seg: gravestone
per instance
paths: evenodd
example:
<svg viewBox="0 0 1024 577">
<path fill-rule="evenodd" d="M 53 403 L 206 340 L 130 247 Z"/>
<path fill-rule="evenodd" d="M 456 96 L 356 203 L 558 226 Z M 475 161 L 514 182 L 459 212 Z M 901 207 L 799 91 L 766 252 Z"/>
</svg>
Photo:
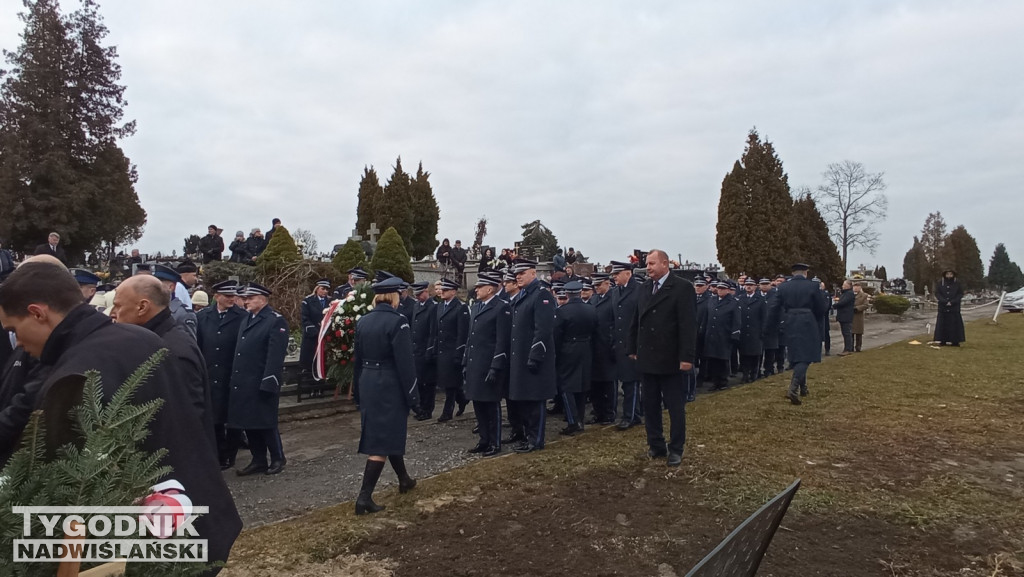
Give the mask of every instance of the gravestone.
<svg viewBox="0 0 1024 577">
<path fill-rule="evenodd" d="M 731 533 L 709 554 L 688 573 L 686 577 L 753 577 L 757 572 L 759 566 L 800 484 L 799 478 L 784 491 L 772 499 L 742 523 Z"/>
</svg>

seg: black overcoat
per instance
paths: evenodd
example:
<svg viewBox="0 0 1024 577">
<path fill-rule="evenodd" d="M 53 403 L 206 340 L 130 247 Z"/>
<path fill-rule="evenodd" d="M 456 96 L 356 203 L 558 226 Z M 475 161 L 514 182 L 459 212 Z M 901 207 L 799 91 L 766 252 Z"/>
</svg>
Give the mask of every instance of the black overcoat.
<svg viewBox="0 0 1024 577">
<path fill-rule="evenodd" d="M 597 325 L 597 314 L 593 306 L 586 304 L 578 297 L 574 297 L 556 310 L 554 330 L 555 353 L 558 393 L 577 393 L 589 391 L 590 386 L 592 358 L 592 343 L 596 339 Z"/>
<path fill-rule="evenodd" d="M 592 344 L 592 365 L 591 382 L 608 382 L 617 380 L 616 369 L 616 359 L 614 343 L 615 323 L 615 312 L 612 294 L 609 292 L 604 295 L 596 295 L 589 301 L 593 304 L 596 314 L 597 327 Z"/>
<path fill-rule="evenodd" d="M 766 310 L 763 345 L 765 350 L 775 350 L 780 348 L 780 330 L 778 318 L 773 319 L 768 312 L 772 307 L 772 303 L 777 297 L 777 290 L 773 286 L 767 293 L 757 292 L 765 299 Z"/>
<path fill-rule="evenodd" d="M 407 296 L 401 298 L 397 308 L 397 312 L 405 317 L 407 321 L 411 321 L 412 315 L 414 308 L 417 303 L 417 300 Z"/>
<path fill-rule="evenodd" d="M 653 294 L 654 280 L 649 278 L 638 290 L 636 314 L 631 325 L 627 352 L 636 355 L 637 369 L 640 373 L 666 375 L 678 373 L 682 362 L 694 363 L 696 346 L 696 295 L 692 283 L 675 275 L 668 274 L 657 293 Z"/>
<path fill-rule="evenodd" d="M 557 392 L 553 328 L 555 316 L 555 299 L 549 291 L 541 287 L 540 282 L 536 279 L 518 292 L 512 303 L 512 322 L 510 351 L 509 400 L 546 400 L 554 397 Z"/>
<path fill-rule="evenodd" d="M 820 327 L 821 319 L 826 316 L 826 304 L 819 284 L 803 276 L 797 275 L 777 287 L 777 299 L 769 304 L 768 315 L 773 321 L 779 318 L 783 341 L 788 350 L 787 355 L 790 363 L 821 362 L 822 337 Z"/>
<path fill-rule="evenodd" d="M 414 305 L 410 322 L 417 379 L 422 383 L 431 384 L 436 384 L 436 356 L 434 350 L 433 340 L 436 332 L 436 314 L 434 310 L 436 303 L 432 298 Z"/>
<path fill-rule="evenodd" d="M 304 368 L 311 367 L 314 359 L 321 323 L 323 319 L 325 309 L 332 303 L 330 296 L 325 296 L 322 300 L 314 294 L 310 294 L 301 303 L 301 320 L 302 336 L 300 352 L 300 365 Z"/>
<path fill-rule="evenodd" d="M 470 325 L 465 357 L 465 378 L 467 398 L 474 401 L 497 402 L 501 400 L 505 383 L 508 375 L 509 349 L 511 326 L 511 310 L 508 305 L 496 297 L 485 303 L 475 303 L 471 309 Z M 487 382 L 486 377 L 492 369 L 496 372 L 496 378 L 491 382 Z"/>
<path fill-rule="evenodd" d="M 469 308 L 457 298 L 453 298 L 446 306 L 443 300 L 435 305 L 435 329 L 433 345 L 436 352 L 436 369 L 437 385 L 442 388 L 463 388 L 462 369 L 464 357 L 464 351 L 469 329 Z"/>
<path fill-rule="evenodd" d="M 409 410 L 419 404 L 410 325 L 406 319 L 387 303 L 380 303 L 357 321 L 354 346 L 354 382 L 359 395 L 358 401 L 361 415 L 361 433 L 358 452 L 369 455 L 404 455 L 406 449 L 407 427 Z"/>
<path fill-rule="evenodd" d="M 697 336 L 696 355 L 699 358 L 704 356 L 704 349 L 706 328 L 708 320 L 708 315 L 709 301 L 714 296 L 707 289 L 703 293 L 697 294 L 695 299 L 696 309 Z"/>
<path fill-rule="evenodd" d="M 235 428 L 252 429 L 269 429 L 278 427 L 278 407 L 289 334 L 287 320 L 267 305 L 254 316 L 247 313 L 242 322 L 236 343 L 235 359 L 233 364 L 229 399 L 228 424 Z"/>
<path fill-rule="evenodd" d="M 732 296 L 719 297 L 715 296 L 708 302 L 707 309 L 708 319 L 705 331 L 704 354 L 705 358 L 722 359 L 728 359 L 732 358 L 733 345 L 740 340 L 742 328 L 742 322 L 737 299 Z"/>
<path fill-rule="evenodd" d="M 738 300 L 741 323 L 741 332 L 739 345 L 740 355 L 759 356 L 763 351 L 763 336 L 765 328 L 765 321 L 767 310 L 767 302 L 756 292 L 751 295 L 741 295 Z"/>
<path fill-rule="evenodd" d="M 173 320 L 168 309 L 164 309 L 143 326 L 160 336 L 171 353 L 171 367 L 176 371 L 178 383 L 187 389 L 193 407 L 199 415 L 210 442 L 215 448 L 216 444 L 213 434 L 213 417 L 211 409 L 211 397 L 205 360 L 203 358 L 195 338 Z"/>
<path fill-rule="evenodd" d="M 935 294 L 938 306 L 938 314 L 936 320 L 934 340 L 940 342 L 960 343 L 965 341 L 965 330 L 961 313 L 961 303 L 963 296 L 963 290 L 960 284 L 956 279 L 948 280 L 944 278 L 936 286 Z"/>
<path fill-rule="evenodd" d="M 836 320 L 840 323 L 852 323 L 854 317 L 856 296 L 852 289 L 844 289 L 834 307 L 836 311 Z"/>
<path fill-rule="evenodd" d="M 615 313 L 615 344 L 616 359 L 615 363 L 617 378 L 622 383 L 640 381 L 640 376 L 637 370 L 635 360 L 629 358 L 627 350 L 631 325 L 636 315 L 638 294 L 640 289 L 640 283 L 631 277 L 629 282 L 622 286 L 613 287 L 610 291 L 613 295 L 613 305 Z"/>
<path fill-rule="evenodd" d="M 206 364 L 211 398 L 211 412 L 214 424 L 223 424 L 227 422 L 230 384 L 235 353 L 235 349 L 241 325 L 247 314 L 242 308 L 233 306 L 226 310 L 223 321 L 216 306 L 209 306 L 197 313 L 197 342 Z"/>
</svg>

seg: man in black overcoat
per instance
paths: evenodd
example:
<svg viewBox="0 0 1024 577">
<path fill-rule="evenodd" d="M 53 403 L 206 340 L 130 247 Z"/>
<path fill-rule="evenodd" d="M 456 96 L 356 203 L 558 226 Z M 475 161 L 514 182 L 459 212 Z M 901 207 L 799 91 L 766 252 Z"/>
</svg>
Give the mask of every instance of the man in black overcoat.
<svg viewBox="0 0 1024 577">
<path fill-rule="evenodd" d="M 287 320 L 268 305 L 269 290 L 255 283 L 250 283 L 238 291 L 244 300 L 247 313 L 242 322 L 237 341 L 232 372 L 228 416 L 228 426 L 245 430 L 252 458 L 250 464 L 237 473 L 241 476 L 263 473 L 270 475 L 280 473 L 286 464 L 278 428 L 278 411 L 280 391 L 283 380 L 283 371 L 289 335 Z M 270 455 L 269 466 L 267 460 L 268 451 Z"/>
<path fill-rule="evenodd" d="M 567 425 L 559 434 L 571 436 L 583 431 L 586 397 L 590 385 L 593 345 L 597 328 L 597 314 L 593 306 L 582 302 L 581 293 L 584 285 L 579 281 L 571 281 L 562 286 L 568 301 L 557 309 L 554 327 L 555 356 L 558 390 L 562 398 Z"/>
<path fill-rule="evenodd" d="M 226 427 L 227 419 L 231 377 L 238 334 L 247 312 L 235 305 L 237 282 L 228 280 L 214 285 L 210 288 L 214 293 L 215 306 L 206 307 L 197 314 L 197 343 L 205 361 L 210 384 L 211 410 L 214 426 L 214 435 L 217 445 L 218 457 L 222 470 L 233 467 L 236 450 L 240 443 L 241 430 Z"/>
<path fill-rule="evenodd" d="M 613 306 L 615 310 L 615 346 L 616 358 L 615 363 L 617 379 L 620 383 L 623 396 L 622 409 L 618 426 L 619 430 L 625 430 L 642 422 L 641 418 L 643 413 L 641 383 L 635 360 L 630 358 L 627 349 L 631 324 L 636 314 L 640 284 L 632 276 L 633 267 L 631 263 L 618 261 L 610 261 L 611 269 L 610 274 L 616 285 L 611 291 L 613 298 Z"/>
<path fill-rule="evenodd" d="M 15 331 L 24 350 L 39 361 L 38 379 L 31 379 L 19 402 L 3 408 L 0 420 L 8 419 L 24 428 L 31 415 L 54 385 L 72 378 L 84 382 L 86 372 L 94 370 L 100 372 L 103 388 L 103 402 L 108 403 L 119 388 L 139 367 L 166 346 L 157 335 L 140 327 L 113 323 L 105 315 L 82 303 L 78 284 L 65 268 L 46 262 L 27 262 L 16 270 L 0 288 L 0 324 Z M 215 453 L 210 444 L 186 433 L 202 430 L 203 425 L 194 408 L 188 391 L 177 382 L 175 373 L 165 359 L 136 391 L 132 403 L 141 404 L 162 398 L 163 404 L 149 426 L 149 434 L 142 442 L 142 449 L 151 453 L 163 448 L 169 452 L 159 462 L 174 469 L 163 481 L 174 480 L 181 484 L 194 505 L 210 507 L 209 514 L 200 516 L 194 524 L 200 538 L 209 539 L 209 561 L 225 561 L 242 525 L 232 498 L 218 468 Z"/>
<path fill-rule="evenodd" d="M 436 303 L 431 297 L 431 288 L 429 282 L 416 282 L 411 285 L 413 295 L 416 301 L 409 320 L 412 335 L 414 359 L 416 371 L 419 403 L 414 409 L 416 420 L 423 421 L 431 419 L 435 404 L 436 382 L 436 356 L 434 352 L 433 341 L 436 330 L 436 314 L 434 310 Z"/>
<path fill-rule="evenodd" d="M 543 288 L 536 276 L 536 262 L 525 259 L 517 259 L 513 265 L 520 291 L 512 300 L 512 321 L 510 354 L 509 398 L 518 422 L 512 425 L 521 427 L 519 433 L 526 438 L 515 447 L 516 452 L 525 453 L 543 449 L 545 445 L 546 400 L 554 397 L 557 391 L 553 331 L 555 312 L 555 299 L 549 291 Z"/>
<path fill-rule="evenodd" d="M 715 296 L 708 288 L 708 283 L 703 275 L 697 275 L 693 282 L 696 295 L 696 312 L 697 332 L 696 359 L 695 363 L 697 378 L 699 382 L 705 382 L 707 379 L 707 372 L 708 368 L 704 358 L 704 345 L 706 328 L 708 317 L 708 303 L 711 298 Z"/>
<path fill-rule="evenodd" d="M 694 288 L 690 282 L 669 273 L 669 257 L 663 250 L 653 249 L 647 256 L 647 281 L 640 287 L 637 303 L 637 311 L 631 326 L 628 352 L 636 361 L 643 378 L 647 436 L 650 458 L 666 457 L 668 466 L 680 466 L 684 449 L 686 429 L 685 406 L 689 385 L 687 379 L 692 379 L 696 345 L 696 300 Z M 670 436 L 666 447 L 662 424 L 662 403 L 668 409 L 670 421 Z"/>
<path fill-rule="evenodd" d="M 741 321 L 737 300 L 732 296 L 728 281 L 716 281 L 713 288 L 716 294 L 707 303 L 707 318 L 705 326 L 704 353 L 707 369 L 707 376 L 715 391 L 727 388 L 730 375 L 730 365 L 732 358 L 732 352 L 741 335 Z"/>
<path fill-rule="evenodd" d="M 955 270 L 945 270 L 942 279 L 936 284 L 935 293 L 938 306 L 938 314 L 936 320 L 935 331 L 933 340 L 938 342 L 940 346 L 951 345 L 957 347 L 965 340 L 965 330 L 961 312 L 961 303 L 963 296 L 963 288 L 957 280 Z"/>
<path fill-rule="evenodd" d="M 742 382 L 749 383 L 759 378 L 759 371 L 763 349 L 763 338 L 767 308 L 766 300 L 756 293 L 757 285 L 753 277 L 748 277 L 744 282 L 744 292 L 740 295 L 738 300 L 741 323 L 741 332 L 739 346 L 741 358 Z"/>
<path fill-rule="evenodd" d="M 592 366 L 590 392 L 593 415 L 589 423 L 607 425 L 614 423 L 617 397 L 614 341 L 615 323 L 615 312 L 608 273 L 596 272 L 592 276 L 595 293 L 591 300 L 596 312 L 597 327 L 592 345 Z"/>
<path fill-rule="evenodd" d="M 368 273 L 361 267 L 354 267 L 347 271 L 348 277 L 347 282 L 335 288 L 332 294 L 334 299 L 345 299 L 358 283 L 365 281 L 368 277 Z"/>
<path fill-rule="evenodd" d="M 456 404 L 458 405 L 456 416 L 462 415 L 468 402 L 465 396 L 462 371 L 464 352 L 469 326 L 469 308 L 456 296 L 460 285 L 454 280 L 445 278 L 441 280 L 441 301 L 435 307 L 435 330 L 433 344 L 436 355 L 437 384 L 446 392 L 445 403 L 437 422 L 445 422 L 452 419 Z"/>
<path fill-rule="evenodd" d="M 821 361 L 822 344 L 821 331 L 821 320 L 826 314 L 826 304 L 819 284 L 806 278 L 809 265 L 801 263 L 793 264 L 793 275 L 791 279 L 779 285 L 777 299 L 769 305 L 768 316 L 771 322 L 780 318 L 783 328 L 783 335 L 788 358 L 794 372 L 786 398 L 794 405 L 800 405 L 801 401 L 798 395 L 807 396 L 808 392 L 806 377 L 809 364 Z"/>
<path fill-rule="evenodd" d="M 842 286 L 842 291 L 838 300 L 834 306 L 836 313 L 836 319 L 840 327 L 844 343 L 844 349 L 838 356 L 846 356 L 853 353 L 854 349 L 854 340 L 852 330 L 853 321 L 855 312 L 856 295 L 854 293 L 851 281 L 845 280 Z"/>
<path fill-rule="evenodd" d="M 763 344 L 764 348 L 762 368 L 762 376 L 768 376 L 775 373 L 777 359 L 780 354 L 780 334 L 778 320 L 773 320 L 767 315 L 767 311 L 771 306 L 772 301 L 778 296 L 770 279 L 762 277 L 759 281 L 758 295 L 764 299 L 766 312 Z"/>
<path fill-rule="evenodd" d="M 507 375 L 511 326 L 511 311 L 507 304 L 496 297 L 502 276 L 500 272 L 481 272 L 476 284 L 477 302 L 471 306 L 470 323 L 464 363 L 465 367 L 466 397 L 473 402 L 478 425 L 479 443 L 468 452 L 492 456 L 501 451 L 501 411 L 500 404 Z"/>
<path fill-rule="evenodd" d="M 321 325 L 325 311 L 332 301 L 329 294 L 331 284 L 329 279 L 319 279 L 316 284 L 312 293 L 303 299 L 300 309 L 301 316 L 302 336 L 300 352 L 300 378 L 301 384 L 312 388 L 313 380 L 313 366 Z M 320 390 L 317 394 L 322 395 L 324 391 Z"/>
</svg>

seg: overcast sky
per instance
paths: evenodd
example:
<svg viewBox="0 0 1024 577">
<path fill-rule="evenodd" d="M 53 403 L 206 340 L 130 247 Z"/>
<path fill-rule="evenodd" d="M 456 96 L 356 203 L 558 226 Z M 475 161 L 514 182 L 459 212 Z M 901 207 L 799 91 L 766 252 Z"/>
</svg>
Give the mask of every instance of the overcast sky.
<svg viewBox="0 0 1024 577">
<path fill-rule="evenodd" d="M 715 226 L 721 179 L 740 155 L 751 126 L 773 142 L 793 185 L 817 186 L 828 163 L 850 159 L 886 176 L 890 207 L 877 256 L 855 251 L 849 261 L 885 264 L 893 276 L 929 212 L 940 210 L 951 228 L 961 223 L 977 238 L 986 267 L 996 242 L 1006 242 L 1011 258 L 1024 263 L 1024 243 L 1020 236 L 1024 118 L 1024 3 L 1018 0 L 889 2 L 542 2 L 138 1 L 106 0 L 100 7 L 120 56 L 129 104 L 125 118 L 138 120 L 138 134 L 122 143 L 141 175 L 136 189 L 149 216 L 142 251 L 182 249 L 182 238 L 215 222 L 228 236 L 280 217 L 287 227 L 312 229 L 322 247 L 345 241 L 354 225 L 357 186 L 364 165 L 374 165 L 384 182 L 399 154 L 410 173 L 422 160 L 441 208 L 440 236 L 471 242 L 477 218 L 489 217 L 488 245 L 509 246 L 521 237 L 521 224 L 540 218 L 561 240 L 599 261 L 622 258 L 634 248 L 658 247 L 698 262 L 716 261 Z M 19 44 L 21 0 L 0 0 L 0 46 L 13 50 Z"/>
</svg>

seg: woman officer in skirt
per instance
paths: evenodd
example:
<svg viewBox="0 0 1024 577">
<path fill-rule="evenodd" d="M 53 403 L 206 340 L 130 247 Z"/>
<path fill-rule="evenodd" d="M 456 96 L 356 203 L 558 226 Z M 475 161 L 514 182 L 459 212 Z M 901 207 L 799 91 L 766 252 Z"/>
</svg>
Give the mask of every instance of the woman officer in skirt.
<svg viewBox="0 0 1024 577">
<path fill-rule="evenodd" d="M 399 489 L 402 494 L 415 487 L 416 482 L 407 472 L 403 458 L 406 448 L 408 414 L 412 408 L 418 406 L 418 401 L 411 331 L 407 320 L 396 311 L 400 293 L 407 285 L 399 278 L 390 278 L 372 285 L 374 295 L 374 309 L 357 320 L 354 344 L 354 387 L 361 414 L 361 432 L 359 453 L 368 455 L 361 489 L 355 504 L 355 515 L 378 512 L 386 508 L 372 501 L 372 494 L 385 464 L 388 459 L 399 479 Z"/>
</svg>

